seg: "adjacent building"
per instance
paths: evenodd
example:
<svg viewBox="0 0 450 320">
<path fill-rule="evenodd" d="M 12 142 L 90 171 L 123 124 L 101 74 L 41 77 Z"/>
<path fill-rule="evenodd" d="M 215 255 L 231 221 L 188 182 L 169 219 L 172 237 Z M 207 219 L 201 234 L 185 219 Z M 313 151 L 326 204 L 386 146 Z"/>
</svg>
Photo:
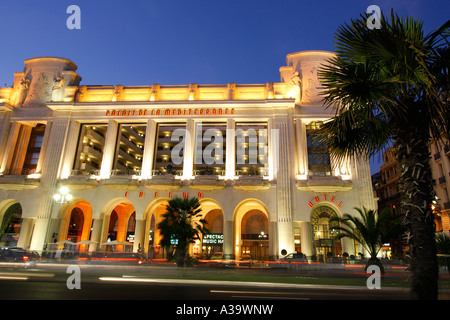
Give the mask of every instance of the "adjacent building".
<svg viewBox="0 0 450 320">
<path fill-rule="evenodd" d="M 175 197 L 198 197 L 211 234 L 194 244 L 191 249 L 193 254 L 223 252 L 228 258 L 238 258 L 245 254 L 257 259 L 271 259 L 280 256 L 283 250 L 302 252 L 309 256 L 341 255 L 345 252 L 356 255 L 363 250 L 350 240 L 335 241 L 329 223 L 331 217 L 354 212 L 353 207 L 376 208 L 368 160 L 349 159 L 338 166 L 312 138 L 322 122 L 330 118 L 334 110 L 323 108 L 317 71 L 334 53 L 321 51 L 305 51 L 287 55 L 286 64 L 279 69 L 280 82 L 256 84 L 192 84 L 181 85 L 103 86 L 83 85 L 74 62 L 65 58 L 41 57 L 26 60 L 23 71 L 14 73 L 14 86 L 0 89 L 0 219 L 7 228 L 2 239 L 4 243 L 40 251 L 52 244 L 66 240 L 80 244 L 80 250 L 105 250 L 115 241 L 120 244 L 115 249 L 160 254 L 158 223 L 169 199 Z"/>
</svg>

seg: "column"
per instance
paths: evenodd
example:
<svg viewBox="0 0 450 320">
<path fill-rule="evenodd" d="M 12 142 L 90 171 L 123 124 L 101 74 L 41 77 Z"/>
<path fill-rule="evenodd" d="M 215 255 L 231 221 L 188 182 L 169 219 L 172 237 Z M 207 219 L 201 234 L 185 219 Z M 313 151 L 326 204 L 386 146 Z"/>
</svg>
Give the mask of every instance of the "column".
<svg viewBox="0 0 450 320">
<path fill-rule="evenodd" d="M 98 245 L 96 246 L 100 247 L 102 239 L 101 238 L 101 234 L 103 222 L 103 219 L 98 218 L 96 219 L 93 218 L 91 240 L 94 241 L 98 242 Z M 89 251 L 95 251 L 95 246 L 90 246 Z"/>
<path fill-rule="evenodd" d="M 55 112 L 54 110 L 55 119 L 53 123 L 49 138 L 48 148 L 46 152 L 46 157 L 43 164 L 42 173 L 40 180 L 39 193 L 41 196 L 38 207 L 36 208 L 37 214 L 36 222 L 31 243 L 31 250 L 42 250 L 45 242 L 49 236 L 49 232 L 48 228 L 51 217 L 52 207 L 54 203 L 53 196 L 58 178 L 58 174 L 61 164 L 69 121 L 69 114 L 64 112 Z"/>
<path fill-rule="evenodd" d="M 16 142 L 18 138 L 19 133 L 21 124 L 19 122 L 15 121 L 11 124 L 11 130 L 10 128 L 9 134 L 3 154 L 0 170 L 0 172 L 5 172 L 5 170 L 9 168 L 10 162 L 14 153 L 14 150 Z"/>
<path fill-rule="evenodd" d="M 226 154 L 225 175 L 226 179 L 231 180 L 235 178 L 236 174 L 235 172 L 236 158 L 235 154 L 236 150 L 235 144 L 236 142 L 235 135 L 235 131 L 236 127 L 234 119 L 227 119 L 226 140 Z"/>
<path fill-rule="evenodd" d="M 17 175 L 21 175 L 25 173 L 22 170 L 31 134 L 32 126 L 26 124 L 22 124 L 19 133 L 18 138 L 15 145 L 14 151 L 10 155 L 10 163 L 9 168 L 12 174 Z"/>
<path fill-rule="evenodd" d="M 3 162 L 3 158 L 8 155 L 8 150 L 6 147 L 9 138 L 11 126 L 10 117 L 10 112 L 6 113 L 7 112 L 2 112 L 3 116 L 1 121 L 0 132 L 0 151 L 1 149 L 0 156 L 0 172 L 1 172 L 3 168 L 1 165 Z"/>
<path fill-rule="evenodd" d="M 156 140 L 156 131 L 157 123 L 153 120 L 148 120 L 146 130 L 143 154 L 143 160 L 142 164 L 141 175 L 142 179 L 150 179 L 152 175 L 154 154 Z"/>
<path fill-rule="evenodd" d="M 278 241 L 277 222 L 268 220 L 270 221 L 268 226 L 269 230 L 269 259 L 272 260 L 277 260 L 282 248 L 280 249 L 278 246 Z"/>
<path fill-rule="evenodd" d="M 195 153 L 194 149 L 196 145 L 196 122 L 192 119 L 188 119 L 186 125 L 185 146 L 184 150 L 183 167 L 183 179 L 192 179 L 193 177 L 194 153 Z"/>
<path fill-rule="evenodd" d="M 311 224 L 310 222 L 302 221 L 304 222 L 300 222 L 301 232 L 301 249 L 302 253 L 309 257 L 312 256 L 313 252 L 312 233 L 311 228 Z"/>
<path fill-rule="evenodd" d="M 76 154 L 77 150 L 77 143 L 79 138 L 80 132 L 80 125 L 77 121 L 71 120 L 69 130 L 69 135 L 67 141 L 67 147 L 65 152 L 64 157 L 61 175 L 61 179 L 67 179 L 71 174 L 74 164 Z"/>
<path fill-rule="evenodd" d="M 274 153 L 278 149 L 279 159 L 279 165 L 276 174 L 277 187 L 276 191 L 277 203 L 277 220 L 278 242 L 278 255 L 284 249 L 288 252 L 292 252 L 295 250 L 293 229 L 292 220 L 292 205 L 290 173 L 291 172 L 290 167 L 291 162 L 290 153 L 291 144 L 289 140 L 289 136 L 288 119 L 286 115 L 275 119 L 275 129 L 278 130 L 279 137 L 278 148 L 273 151 Z"/>
<path fill-rule="evenodd" d="M 302 180 L 307 178 L 308 170 L 307 171 L 308 166 L 307 157 L 308 157 L 307 150 L 306 125 L 302 123 L 301 119 L 297 118 L 295 124 L 296 145 L 297 165 L 297 169 L 296 174 L 301 176 Z"/>
<path fill-rule="evenodd" d="M 145 220 L 140 219 L 136 219 L 135 232 L 135 236 L 133 248 L 133 252 L 138 252 L 139 248 L 139 244 L 140 245 L 140 249 L 142 254 L 144 251 L 144 244 L 145 238 L 144 240 L 145 226 Z"/>
<path fill-rule="evenodd" d="M 50 121 L 46 123 L 46 126 L 42 143 L 40 151 L 40 153 L 36 169 L 36 173 L 42 173 L 42 168 L 45 157 L 46 151 L 47 151 L 48 141 L 51 130 L 52 122 Z"/>
<path fill-rule="evenodd" d="M 34 223 L 34 219 L 32 218 L 23 218 L 21 225 L 19 237 L 17 244 L 17 246 L 26 249 L 29 247 L 31 232 L 32 234 L 32 228 Z"/>
<path fill-rule="evenodd" d="M 224 220 L 223 231 L 223 247 L 224 259 L 234 259 L 235 255 L 234 254 L 234 249 L 233 226 L 233 222 Z"/>
<path fill-rule="evenodd" d="M 109 120 L 108 127 L 105 139 L 105 145 L 103 151 L 103 156 L 101 166 L 100 174 L 100 178 L 109 180 L 113 164 L 116 145 L 118 127 L 118 123 L 113 120 Z"/>
<path fill-rule="evenodd" d="M 341 238 L 342 251 L 343 253 L 346 252 L 350 255 L 355 255 L 356 257 L 354 242 L 353 244 L 353 240 L 346 237 L 342 239 Z"/>
</svg>

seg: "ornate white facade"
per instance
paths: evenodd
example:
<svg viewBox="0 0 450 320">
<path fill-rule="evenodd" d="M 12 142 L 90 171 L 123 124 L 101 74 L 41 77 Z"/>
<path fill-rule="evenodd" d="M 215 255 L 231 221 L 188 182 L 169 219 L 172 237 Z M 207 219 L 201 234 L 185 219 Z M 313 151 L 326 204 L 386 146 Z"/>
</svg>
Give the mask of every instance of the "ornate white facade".
<svg viewBox="0 0 450 320">
<path fill-rule="evenodd" d="M 210 231 L 224 241 L 218 244 L 197 243 L 192 248 L 193 253 L 221 251 L 228 257 L 239 257 L 249 253 L 254 259 L 279 257 L 283 249 L 289 252 L 300 251 L 308 255 L 357 254 L 354 244 L 349 241 L 334 242 L 327 220 L 330 216 L 353 212 L 354 207 L 375 208 L 368 161 L 350 160 L 339 166 L 322 159 L 320 147 L 311 142 L 310 137 L 320 122 L 330 118 L 333 110 L 324 108 L 321 102 L 317 69 L 334 53 L 319 51 L 307 51 L 287 55 L 287 65 L 280 68 L 281 82 L 258 84 L 246 84 L 162 86 L 157 84 L 138 86 L 86 86 L 81 84 L 76 65 L 68 59 L 43 57 L 26 60 L 24 71 L 15 73 L 13 88 L 0 88 L 0 221 L 11 218 L 10 207 L 20 208 L 22 219 L 17 246 L 41 251 L 50 243 L 67 239 L 74 242 L 89 240 L 96 242 L 83 250 L 105 250 L 107 240 L 131 241 L 133 251 L 158 252 L 158 231 L 156 227 L 168 199 L 177 196 L 199 197 Z M 52 198 L 61 186 L 67 187 L 72 197 L 69 201 L 57 202 Z M 206 133 L 217 132 L 218 141 Z M 208 163 L 206 155 L 210 155 L 215 161 Z"/>
</svg>

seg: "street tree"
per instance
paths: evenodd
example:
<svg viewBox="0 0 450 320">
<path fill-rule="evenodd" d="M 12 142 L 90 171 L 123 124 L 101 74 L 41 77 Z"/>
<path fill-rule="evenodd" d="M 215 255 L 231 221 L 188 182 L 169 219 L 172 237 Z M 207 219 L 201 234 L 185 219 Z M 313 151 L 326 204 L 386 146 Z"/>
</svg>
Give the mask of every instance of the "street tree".
<svg viewBox="0 0 450 320">
<path fill-rule="evenodd" d="M 160 230 L 161 240 L 161 246 L 171 253 L 171 258 L 175 259 L 178 266 L 182 267 L 188 264 L 190 259 L 189 252 L 189 247 L 191 243 L 195 243 L 196 240 L 200 239 L 200 236 L 209 232 L 205 226 L 208 222 L 202 218 L 200 203 L 197 197 L 189 198 L 180 198 L 176 197 L 168 201 L 166 212 L 162 214 L 162 221 L 156 226 Z"/>
<path fill-rule="evenodd" d="M 357 216 L 346 213 L 342 218 L 338 217 L 332 218 L 330 222 L 339 222 L 332 228 L 337 232 L 336 239 L 339 240 L 345 237 L 352 239 L 364 247 L 370 257 L 366 264 L 366 268 L 371 265 L 376 265 L 380 267 L 382 273 L 384 273 L 384 268 L 378 255 L 384 244 L 401 235 L 402 229 L 401 221 L 393 215 L 390 208 L 385 208 L 379 213 L 375 210 L 355 208 L 359 215 Z"/>
<path fill-rule="evenodd" d="M 366 22 L 367 14 L 339 27 L 335 36 L 336 54 L 318 72 L 323 85 L 324 104 L 335 109 L 335 115 L 321 127 L 320 137 L 336 162 L 356 156 L 369 158 L 380 153 L 392 144 L 399 164 L 401 204 L 411 255 L 411 266 L 412 278 L 410 291 L 412 299 L 437 299 L 438 289 L 438 267 L 436 254 L 435 231 L 431 206 L 434 198 L 429 146 L 430 141 L 441 142 L 450 138 L 449 127 L 450 116 L 449 97 L 450 69 L 449 40 L 450 20 L 429 34 L 425 35 L 422 21 L 408 17 L 404 19 L 391 11 L 390 19 L 382 14 L 379 28 L 368 29 Z"/>
</svg>

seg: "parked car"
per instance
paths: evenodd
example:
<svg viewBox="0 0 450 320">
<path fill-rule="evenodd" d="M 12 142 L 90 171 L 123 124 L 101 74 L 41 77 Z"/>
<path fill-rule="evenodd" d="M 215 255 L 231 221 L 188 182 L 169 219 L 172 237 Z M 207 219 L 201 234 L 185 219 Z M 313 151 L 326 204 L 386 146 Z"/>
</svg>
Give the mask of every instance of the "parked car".
<svg viewBox="0 0 450 320">
<path fill-rule="evenodd" d="M 90 255 L 83 255 L 78 258 L 79 261 L 86 261 L 92 264 L 118 264 L 137 265 L 141 265 L 146 263 L 147 261 L 142 255 L 138 253 L 128 252 L 94 252 Z"/>
<path fill-rule="evenodd" d="M 249 267 L 253 265 L 254 263 L 253 259 L 252 259 L 251 255 L 245 254 L 243 255 L 242 255 L 237 263 L 238 266 L 247 266 Z"/>
<path fill-rule="evenodd" d="M 285 256 L 279 259 L 279 262 L 286 262 L 290 263 L 293 262 L 307 262 L 307 259 L 305 255 L 301 253 L 290 253 Z"/>
<path fill-rule="evenodd" d="M 22 248 L 18 247 L 13 247 L 9 248 L 0 248 L 0 261 L 4 262 L 15 263 L 19 263 L 26 267 L 32 267 L 36 265 L 36 262 L 40 260 L 40 257 L 38 253 L 34 251 L 28 251 Z"/>
</svg>

